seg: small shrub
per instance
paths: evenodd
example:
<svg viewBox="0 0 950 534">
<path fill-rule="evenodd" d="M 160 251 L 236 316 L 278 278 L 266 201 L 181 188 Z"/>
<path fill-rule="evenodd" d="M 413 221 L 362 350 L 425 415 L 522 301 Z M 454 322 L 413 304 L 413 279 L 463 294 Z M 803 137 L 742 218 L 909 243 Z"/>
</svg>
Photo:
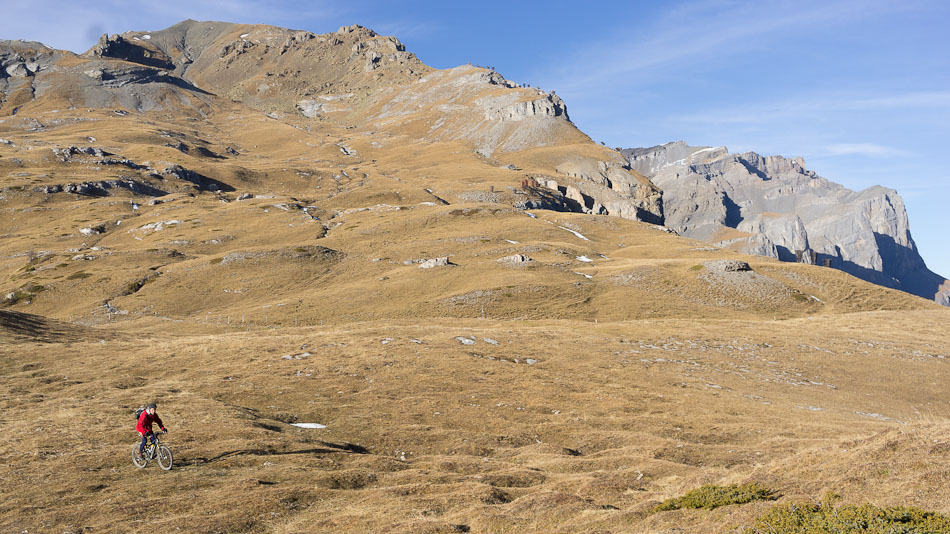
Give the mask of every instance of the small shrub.
<svg viewBox="0 0 950 534">
<path fill-rule="evenodd" d="M 90 277 L 92 275 L 83 271 L 79 271 L 68 276 L 67 277 L 68 280 L 72 280 L 83 279 Z"/>
<path fill-rule="evenodd" d="M 950 532 L 950 516 L 905 506 L 881 508 L 871 504 L 834 506 L 834 499 L 827 499 L 822 504 L 802 503 L 775 506 L 755 519 L 755 524 L 749 532 L 756 534 L 820 534 L 836 532 L 860 534 L 889 534 L 896 533 L 919 534 L 940 534 Z"/>
<path fill-rule="evenodd" d="M 122 294 L 125 296 L 133 294 L 140 290 L 147 280 L 137 280 L 130 282 L 126 285 Z"/>
<path fill-rule="evenodd" d="M 218 258 L 213 258 L 209 260 L 209 264 L 214 265 L 221 263 L 223 261 L 223 257 L 216 257 Z"/>
<path fill-rule="evenodd" d="M 654 512 L 672 510 L 684 508 L 705 509 L 712 509 L 722 506 L 737 504 L 742 504 L 757 500 L 775 500 L 777 492 L 753 482 L 741 485 L 734 484 L 727 486 L 706 485 L 686 493 L 681 497 L 668 499 L 654 508 Z"/>
<path fill-rule="evenodd" d="M 689 268 L 692 271 L 699 271 L 704 269 L 704 266 L 702 265 L 695 265 Z"/>
<path fill-rule="evenodd" d="M 12 306 L 22 302 L 30 303 L 31 299 L 31 295 L 21 289 L 18 289 L 10 294 L 3 298 L 3 304 Z"/>
<path fill-rule="evenodd" d="M 809 297 L 802 293 L 798 292 L 793 292 L 792 296 L 795 301 L 804 303 L 809 301 Z"/>
</svg>

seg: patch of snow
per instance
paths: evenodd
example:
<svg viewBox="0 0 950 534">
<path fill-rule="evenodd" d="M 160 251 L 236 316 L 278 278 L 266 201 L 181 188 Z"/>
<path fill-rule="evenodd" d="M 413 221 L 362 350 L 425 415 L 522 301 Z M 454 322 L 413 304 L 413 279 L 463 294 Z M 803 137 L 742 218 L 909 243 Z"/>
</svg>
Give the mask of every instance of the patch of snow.
<svg viewBox="0 0 950 534">
<path fill-rule="evenodd" d="M 577 260 L 583 262 L 593 262 L 593 260 L 589 258 L 585 255 L 581 256 L 576 257 Z"/>
<path fill-rule="evenodd" d="M 532 218 L 536 219 L 537 217 L 537 216 L 529 212 L 524 212 L 526 215 Z"/>
<path fill-rule="evenodd" d="M 701 153 L 713 151 L 718 150 L 725 147 L 708 147 L 696 151 L 691 154 L 691 156 L 694 155 Z"/>
<path fill-rule="evenodd" d="M 658 170 L 661 170 L 671 166 L 673 166 L 685 164 L 686 160 L 685 159 L 681 159 L 676 161 L 667 163 L 661 166 Z"/>
<path fill-rule="evenodd" d="M 245 33 L 240 35 L 240 39 L 241 37 L 242 39 L 248 37 L 249 34 L 247 33 Z"/>
<path fill-rule="evenodd" d="M 576 231 L 570 229 L 563 226 L 558 226 L 558 228 L 560 228 L 566 231 L 570 232 L 576 236 L 584 240 L 589 240 L 588 238 Z"/>
<path fill-rule="evenodd" d="M 519 244 L 519 242 L 517 241 L 506 239 L 505 240 L 505 241 L 511 244 Z"/>
<path fill-rule="evenodd" d="M 150 34 L 146 34 L 142 36 L 142 39 L 149 40 L 151 39 L 151 35 Z"/>
<path fill-rule="evenodd" d="M 491 344 L 492 345 L 498 345 L 499 342 L 496 340 L 489 338 L 484 338 L 483 336 L 483 340 L 487 343 Z"/>
<path fill-rule="evenodd" d="M 327 428 L 326 425 L 321 424 L 317 423 L 292 423 L 291 425 L 296 427 L 310 429 L 320 429 Z"/>
<path fill-rule="evenodd" d="M 455 339 L 464 345 L 471 345 L 475 344 L 475 340 L 474 339 L 466 338 L 461 336 L 457 336 Z"/>
<path fill-rule="evenodd" d="M 386 338 L 382 340 L 381 339 L 381 344 L 385 345 L 389 343 L 395 339 L 391 338 Z"/>
<path fill-rule="evenodd" d="M 585 277 L 588 279 L 592 279 L 593 276 L 588 274 L 577 272 L 575 271 L 574 273 Z"/>
</svg>

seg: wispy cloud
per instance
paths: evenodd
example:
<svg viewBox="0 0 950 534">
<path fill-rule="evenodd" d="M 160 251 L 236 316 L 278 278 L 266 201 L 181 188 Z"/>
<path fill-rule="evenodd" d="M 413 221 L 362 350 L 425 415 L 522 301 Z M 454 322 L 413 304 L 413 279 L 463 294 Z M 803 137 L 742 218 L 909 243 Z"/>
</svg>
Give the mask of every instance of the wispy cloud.
<svg viewBox="0 0 950 534">
<path fill-rule="evenodd" d="M 816 116 L 830 113 L 908 110 L 918 109 L 950 111 L 950 91 L 919 91 L 880 95 L 869 95 L 862 97 L 857 97 L 842 95 L 817 94 L 791 99 L 751 103 L 740 106 L 720 107 L 705 111 L 668 116 L 666 120 L 685 123 L 704 123 L 728 125 L 744 125 L 764 124 L 791 119 L 812 119 Z"/>
<path fill-rule="evenodd" d="M 4 16 L 0 18 L 0 38 L 26 38 L 40 41 L 51 47 L 81 52 L 94 45 L 97 37 L 103 33 L 120 33 L 132 30 L 159 30 L 185 19 L 276 25 L 299 28 L 304 24 L 310 25 L 330 20 L 340 11 L 327 0 L 318 1 L 188 0 L 166 0 L 159 3 L 148 1 L 99 0 L 93 3 L 73 3 L 54 0 L 32 0 L 28 2 L 11 2 L 9 6 L 4 6 Z"/>
<path fill-rule="evenodd" d="M 625 27 L 625 35 L 610 32 L 567 58 L 559 58 L 558 65 L 546 65 L 539 75 L 545 85 L 564 91 L 594 91 L 620 83 L 639 84 L 643 79 L 667 68 L 682 69 L 703 61 L 714 65 L 739 52 L 747 51 L 751 43 L 758 38 L 780 33 L 793 34 L 804 28 L 827 25 L 889 10 L 906 8 L 881 0 L 850 0 L 834 2 L 801 1 L 755 2 L 739 2 L 728 0 L 712 0 L 680 4 L 643 27 Z"/>
<path fill-rule="evenodd" d="M 833 156 L 843 156 L 858 155 L 872 157 L 910 157 L 912 153 L 902 149 L 870 143 L 839 143 L 825 146 L 824 148 L 828 155 Z"/>
<path fill-rule="evenodd" d="M 429 21 L 417 19 L 402 20 L 369 21 L 370 27 L 379 34 L 385 35 L 394 36 L 401 40 L 406 40 L 422 38 L 431 35 L 438 30 L 438 25 Z"/>
</svg>

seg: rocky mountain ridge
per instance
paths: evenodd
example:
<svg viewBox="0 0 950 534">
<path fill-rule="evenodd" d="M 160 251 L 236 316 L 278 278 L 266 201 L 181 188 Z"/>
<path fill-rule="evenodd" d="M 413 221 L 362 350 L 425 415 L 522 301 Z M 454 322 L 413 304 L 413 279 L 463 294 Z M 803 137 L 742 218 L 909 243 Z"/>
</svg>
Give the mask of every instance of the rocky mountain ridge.
<svg viewBox="0 0 950 534">
<path fill-rule="evenodd" d="M 803 160 L 747 153 L 733 156 L 723 147 L 691 147 L 682 142 L 618 153 L 597 145 L 572 124 L 565 103 L 554 94 L 513 83 L 492 70 L 466 65 L 444 70 L 428 68 L 399 41 L 354 24 L 324 35 L 278 27 L 187 20 L 161 31 L 105 35 L 82 56 L 24 41 L 0 41 L 0 115 L 23 117 L 33 129 L 44 127 L 33 115 L 85 108 L 117 114 L 173 113 L 198 125 L 217 115 L 254 112 L 298 130 L 310 132 L 340 128 L 349 133 L 332 143 L 348 158 L 362 158 L 352 145 L 359 138 L 374 148 L 459 142 L 489 168 L 504 169 L 510 176 L 509 192 L 467 190 L 451 192 L 461 199 L 492 199 L 523 209 L 537 208 L 603 215 L 666 225 L 679 233 L 738 250 L 793 261 L 835 266 L 869 281 L 947 303 L 945 280 L 926 269 L 911 239 L 902 200 L 892 191 L 877 188 L 852 193 L 804 168 Z M 242 155 L 248 151 L 227 145 L 213 151 L 197 129 L 191 135 L 160 133 L 172 140 L 163 145 L 222 163 L 199 172 L 168 158 L 160 166 L 134 163 L 125 175 L 37 185 L 42 191 L 181 191 L 193 187 L 203 191 L 233 191 L 250 175 Z M 827 207 L 841 204 L 852 208 L 827 215 Z M 182 172 L 170 173 L 155 169 L 177 167 Z M 166 183 L 169 176 L 179 178 L 180 183 Z M 664 199 L 672 204 L 665 214 Z"/>
<path fill-rule="evenodd" d="M 911 236 L 905 206 L 896 191 L 878 185 L 855 193 L 805 168 L 804 159 L 762 155 L 752 152 L 732 154 L 724 147 L 692 147 L 680 141 L 657 146 L 622 150 L 632 168 L 648 177 L 662 189 L 667 226 L 684 235 L 743 252 L 777 258 L 782 260 L 830 266 L 877 284 L 902 290 L 950 306 L 950 281 L 928 270 Z"/>
<path fill-rule="evenodd" d="M 614 215 L 657 223 L 663 221 L 659 192 L 646 178 L 631 170 L 622 156 L 595 144 L 571 123 L 564 103 L 558 96 L 510 82 L 494 71 L 468 65 L 440 71 L 426 66 L 395 37 L 385 37 L 359 25 L 343 26 L 336 32 L 322 35 L 276 27 L 187 20 L 161 31 L 105 35 L 82 56 L 32 43 L 0 42 L 0 94 L 0 116 L 34 108 L 89 106 L 97 109 L 115 106 L 138 112 L 172 110 L 202 118 L 212 113 L 211 101 L 226 99 L 258 110 L 277 120 L 296 121 L 306 129 L 329 123 L 377 134 L 405 136 L 422 142 L 457 141 L 469 145 L 489 162 L 518 167 L 533 164 L 540 167 L 533 173 L 554 177 L 559 167 L 613 167 L 611 185 L 597 176 L 568 174 L 559 177 L 562 182 L 585 181 L 586 190 Z"/>
</svg>

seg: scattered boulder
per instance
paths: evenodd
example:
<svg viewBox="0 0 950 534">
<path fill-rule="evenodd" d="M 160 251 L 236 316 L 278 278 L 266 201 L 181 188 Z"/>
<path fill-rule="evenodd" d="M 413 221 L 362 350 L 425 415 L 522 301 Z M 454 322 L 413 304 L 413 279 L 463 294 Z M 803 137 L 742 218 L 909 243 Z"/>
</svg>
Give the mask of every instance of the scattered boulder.
<svg viewBox="0 0 950 534">
<path fill-rule="evenodd" d="M 703 263 L 706 269 L 712 272 L 750 272 L 753 270 L 748 263 L 736 260 L 716 260 Z"/>
<path fill-rule="evenodd" d="M 450 262 L 449 261 L 448 257 L 438 257 L 424 260 L 420 263 L 419 268 L 425 269 L 455 265 Z"/>
<path fill-rule="evenodd" d="M 88 236 L 97 235 L 101 234 L 105 232 L 105 228 L 102 224 L 98 226 L 82 228 L 79 231 L 81 235 Z"/>
<path fill-rule="evenodd" d="M 98 157 L 102 157 L 108 155 L 101 148 L 93 147 L 87 147 L 67 146 L 69 147 L 54 148 L 52 150 L 55 156 L 63 162 L 67 162 L 71 160 L 73 155 L 83 154 Z"/>
<path fill-rule="evenodd" d="M 323 109 L 323 104 L 314 100 L 306 99 L 308 100 L 303 100 L 297 103 L 298 110 L 307 118 L 315 118 L 319 116 Z"/>
<path fill-rule="evenodd" d="M 505 265 L 516 266 L 525 264 L 533 261 L 531 258 L 523 254 L 513 254 L 515 255 L 506 256 L 498 259 L 497 262 Z"/>
</svg>

